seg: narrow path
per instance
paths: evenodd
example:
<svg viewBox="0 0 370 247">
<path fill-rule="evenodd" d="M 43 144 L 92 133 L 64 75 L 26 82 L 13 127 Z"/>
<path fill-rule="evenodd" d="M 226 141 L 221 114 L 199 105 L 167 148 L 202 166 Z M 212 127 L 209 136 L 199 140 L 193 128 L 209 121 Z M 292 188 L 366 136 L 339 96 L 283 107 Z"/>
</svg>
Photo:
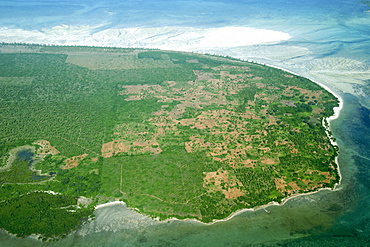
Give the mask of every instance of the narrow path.
<svg viewBox="0 0 370 247">
<path fill-rule="evenodd" d="M 149 194 L 137 194 L 135 195 L 146 196 L 159 200 L 159 201 L 171 204 L 181 205 L 185 205 L 189 204 L 189 202 L 202 196 L 208 193 L 203 193 L 199 195 L 189 199 L 185 202 L 184 203 L 178 202 L 176 202 L 166 201 L 156 196 Z M 122 190 L 123 184 L 122 175 L 123 171 L 122 164 L 120 164 L 120 186 L 119 190 L 122 195 L 127 195 L 127 193 Z M 180 167 L 181 172 L 182 174 L 182 171 Z M 183 181 L 183 184 L 185 187 L 184 183 Z M 133 192 L 132 194 L 134 194 Z"/>
</svg>

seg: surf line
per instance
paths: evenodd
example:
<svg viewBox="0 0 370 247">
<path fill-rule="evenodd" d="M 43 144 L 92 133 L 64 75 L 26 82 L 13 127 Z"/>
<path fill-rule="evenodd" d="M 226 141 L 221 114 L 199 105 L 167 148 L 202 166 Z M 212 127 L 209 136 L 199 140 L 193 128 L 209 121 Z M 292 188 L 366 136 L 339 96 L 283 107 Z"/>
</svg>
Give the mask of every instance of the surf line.
<svg viewBox="0 0 370 247">
<path fill-rule="evenodd" d="M 330 141 L 331 145 L 336 146 L 338 149 L 339 147 L 337 143 L 333 138 L 333 137 L 330 133 L 331 129 L 330 128 L 330 122 L 336 119 L 340 116 L 340 113 L 344 106 L 344 101 L 342 97 L 331 89 L 331 88 L 324 84 L 313 79 L 306 77 L 308 79 L 315 83 L 336 97 L 339 102 L 338 106 L 333 108 L 334 113 L 331 117 L 323 118 L 322 124 L 325 129 L 325 132 L 328 137 Z M 340 166 L 338 161 L 338 157 L 339 156 L 335 157 L 335 161 L 340 179 L 339 178 L 339 182 L 335 184 L 333 190 L 337 190 L 337 188 L 341 183 L 342 179 L 342 175 L 340 170 Z M 255 63 L 282 70 L 283 71 L 290 73 L 297 76 L 301 76 L 300 75 L 296 73 L 291 71 L 274 65 L 255 62 Z M 315 192 L 311 192 L 311 193 L 315 193 L 319 191 L 325 189 L 329 189 L 327 188 L 321 188 Z M 289 198 L 285 198 L 285 199 L 289 199 L 292 197 L 287 197 Z M 327 124 L 324 124 L 326 120 Z M 310 193 L 306 193 L 304 194 L 308 194 Z"/>
<path fill-rule="evenodd" d="M 335 161 L 340 179 L 338 183 L 334 185 L 334 188 L 321 188 L 315 191 L 304 193 L 295 194 L 282 199 L 280 203 L 273 201 L 264 205 L 258 206 L 254 208 L 248 208 L 240 209 L 232 213 L 224 219 L 215 219 L 209 223 L 204 223 L 196 219 L 189 218 L 185 219 L 179 219 L 172 217 L 162 221 L 164 222 L 175 221 L 192 221 L 200 223 L 207 225 L 211 225 L 219 222 L 223 222 L 227 221 L 236 216 L 248 211 L 256 211 L 261 209 L 270 215 L 270 211 L 266 207 L 275 206 L 282 206 L 291 199 L 299 196 L 303 196 L 307 195 L 314 194 L 322 190 L 341 190 L 337 188 L 341 183 L 342 177 L 338 160 L 338 156 L 335 157 Z M 334 114 L 331 116 L 323 119 L 323 125 L 326 130 L 326 133 L 330 140 L 331 144 L 338 147 L 337 142 L 335 142 L 329 132 L 330 130 L 330 122 L 338 118 L 342 109 L 344 105 L 344 102 L 341 96 L 336 93 L 331 89 L 327 86 L 310 78 L 306 78 L 317 84 L 337 98 L 339 102 L 339 106 L 333 108 Z M 254 62 L 255 63 L 275 68 L 292 74 L 297 76 L 301 76 L 300 75 L 289 70 L 272 65 L 262 63 Z M 127 205 L 122 201 L 116 201 L 98 205 L 94 208 L 97 209 L 116 204 L 122 204 Z M 238 58 L 236 58 L 247 62 L 249 61 Z M 327 123 L 328 124 L 324 124 L 326 119 Z"/>
</svg>

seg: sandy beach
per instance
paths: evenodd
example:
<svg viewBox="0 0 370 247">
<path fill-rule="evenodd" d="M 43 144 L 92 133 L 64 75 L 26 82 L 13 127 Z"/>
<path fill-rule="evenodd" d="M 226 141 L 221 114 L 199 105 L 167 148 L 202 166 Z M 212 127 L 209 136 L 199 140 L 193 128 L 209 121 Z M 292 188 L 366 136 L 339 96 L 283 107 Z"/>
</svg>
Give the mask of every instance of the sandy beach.
<svg viewBox="0 0 370 247">
<path fill-rule="evenodd" d="M 4 27 L 0 29 L 0 41 L 5 42 L 29 43 L 53 45 L 72 45 L 95 46 L 123 47 L 128 48 L 150 48 L 192 52 L 198 49 L 208 50 L 263 44 L 271 44 L 290 39 L 292 36 L 286 33 L 272 30 L 233 26 L 218 28 L 167 27 L 149 28 L 138 28 L 108 29 L 97 32 L 92 32 L 97 26 L 74 26 L 60 25 L 49 29 L 37 30 L 24 30 Z M 290 199 L 298 196 L 311 194 L 321 190 L 332 189 L 330 188 L 322 188 L 314 192 L 293 195 L 283 199 L 281 203 L 273 202 L 265 205 L 250 209 L 242 209 L 233 213 L 226 218 L 221 220 L 216 220 L 207 224 L 212 224 L 222 221 L 226 221 L 246 211 L 251 211 L 263 209 L 273 205 L 282 205 Z M 343 101 L 341 97 L 324 84 L 314 81 L 316 83 L 339 99 L 339 106 L 334 108 L 334 115 L 326 119 L 329 125 L 329 127 L 324 125 L 327 129 L 327 133 L 333 145 L 338 145 L 332 139 L 329 132 L 330 122 L 339 117 L 340 112 L 343 107 Z M 126 203 L 121 201 L 114 201 L 95 206 L 95 210 L 113 205 L 122 204 L 126 207 Z M 293 72 L 273 65 L 265 64 L 265 65 L 286 71 L 292 74 L 299 75 Z M 165 220 L 179 220 L 174 218 Z M 340 176 L 339 167 L 337 162 L 338 171 Z"/>
<path fill-rule="evenodd" d="M 234 212 L 227 217 L 223 219 L 218 219 L 213 221 L 209 223 L 204 223 L 196 219 L 189 218 L 180 220 L 176 218 L 171 218 L 161 221 L 166 222 L 174 220 L 177 221 L 193 221 L 208 225 L 214 224 L 218 222 L 222 222 L 227 221 L 236 216 L 244 212 L 249 211 L 264 210 L 267 214 L 269 211 L 265 208 L 272 206 L 281 206 L 291 199 L 300 196 L 305 196 L 316 193 L 323 190 L 338 190 L 337 188 L 340 183 L 342 179 L 338 162 L 338 157 L 336 157 L 335 162 L 337 166 L 338 173 L 340 177 L 340 180 L 338 184 L 336 184 L 334 188 L 321 188 L 315 191 L 304 193 L 295 194 L 288 197 L 282 199 L 281 203 L 275 202 L 273 201 L 265 205 L 263 205 L 253 208 L 247 208 L 238 210 Z M 320 86 L 332 94 L 337 98 L 339 102 L 339 106 L 333 108 L 334 114 L 326 119 L 328 126 L 325 125 L 323 120 L 323 125 L 326 129 L 326 133 L 331 141 L 331 144 L 337 146 L 337 143 L 332 139 L 333 137 L 329 134 L 330 126 L 330 122 L 338 118 L 343 107 L 344 103 L 342 97 L 336 93 L 327 86 L 321 83 L 311 79 L 309 79 Z M 97 209 L 109 206 L 118 204 L 122 204 L 127 205 L 123 202 L 119 201 L 114 201 L 116 202 L 111 202 L 99 205 L 94 208 Z M 282 70 L 295 75 L 300 76 L 299 74 L 293 72 L 286 69 L 280 67 L 267 64 L 264 65 Z M 188 51 L 191 52 L 191 50 Z"/>
<path fill-rule="evenodd" d="M 171 218 L 161 221 L 164 223 L 170 221 L 193 221 L 201 223 L 206 225 L 210 225 L 214 224 L 218 222 L 222 222 L 227 221 L 238 215 L 248 211 L 264 210 L 267 214 L 269 211 L 265 208 L 272 206 L 281 206 L 291 199 L 300 196 L 305 196 L 313 194 L 323 190 L 339 190 L 337 187 L 339 186 L 342 179 L 342 176 L 340 172 L 340 168 L 338 162 L 338 157 L 336 157 L 335 162 L 337 166 L 338 173 L 340 177 L 340 180 L 338 184 L 336 184 L 334 188 L 321 188 L 315 191 L 304 193 L 295 194 L 288 197 L 282 199 L 281 203 L 275 202 L 273 201 L 265 205 L 263 205 L 253 208 L 247 208 L 238 210 L 234 212 L 227 217 L 223 219 L 218 219 L 213 221 L 209 223 L 204 223 L 196 219 L 189 218 L 180 220 L 176 218 Z M 319 85 L 332 94 L 337 98 L 339 102 L 339 106 L 333 108 L 334 114 L 326 119 L 329 126 L 325 126 L 324 122 L 323 120 L 323 125 L 326 129 L 326 132 L 331 142 L 331 144 L 337 146 L 336 142 L 332 140 L 332 136 L 329 134 L 330 126 L 330 121 L 337 119 L 339 116 L 344 104 L 342 97 L 341 97 L 328 87 L 325 85 L 316 81 L 309 79 Z M 119 201 L 113 201 L 115 202 L 110 202 L 103 204 L 98 205 L 94 208 L 97 209 L 118 204 L 124 204 L 125 207 L 126 203 Z M 285 69 L 275 66 L 269 65 L 265 65 L 268 66 L 273 67 L 287 72 L 299 76 L 299 75 L 295 73 Z"/>
<path fill-rule="evenodd" d="M 94 209 L 96 210 L 102 208 L 110 206 L 120 204 L 124 204 L 122 205 L 126 206 L 126 203 L 121 201 L 112 201 L 114 202 L 103 203 L 105 204 L 100 204 L 96 206 L 95 207 Z"/>
</svg>

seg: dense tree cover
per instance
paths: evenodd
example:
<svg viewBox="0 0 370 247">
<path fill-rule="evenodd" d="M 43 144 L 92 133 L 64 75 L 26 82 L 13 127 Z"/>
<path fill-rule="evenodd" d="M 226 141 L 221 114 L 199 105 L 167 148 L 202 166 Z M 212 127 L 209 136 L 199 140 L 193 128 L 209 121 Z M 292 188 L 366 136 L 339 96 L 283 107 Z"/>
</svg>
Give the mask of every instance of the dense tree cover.
<svg viewBox="0 0 370 247">
<path fill-rule="evenodd" d="M 64 237 L 83 223 L 83 220 L 88 218 L 92 213 L 92 209 L 78 209 L 76 206 L 76 200 L 74 197 L 66 195 L 57 195 L 41 192 L 32 192 L 6 201 L 0 202 L 0 227 L 6 229 L 9 233 L 14 234 L 19 237 L 25 237 L 34 234 L 40 234 L 44 240 Z"/>
<path fill-rule="evenodd" d="M 337 105 L 336 98 L 308 79 L 257 64 L 214 56 L 164 51 L 123 49 L 119 48 L 32 46 L 32 52 L 22 53 L 27 46 L 14 46 L 20 49 L 19 53 L 0 53 L 0 97 L 1 101 L 0 154 L 5 165 L 10 149 L 31 144 L 39 151 L 41 147 L 32 143 L 38 140 L 47 140 L 59 153 L 39 156 L 32 169 L 27 161 L 16 160 L 8 170 L 0 171 L 0 214 L 6 214 L 5 209 L 19 212 L 7 216 L 17 220 L 11 224 L 1 220 L 1 227 L 21 237 L 36 233 L 48 238 L 64 236 L 77 227 L 91 212 L 92 206 L 108 200 L 120 199 L 141 212 L 154 217 L 196 218 L 206 222 L 226 217 L 238 209 L 259 206 L 298 192 L 306 192 L 322 187 L 332 187 L 340 179 L 333 163 L 338 150 L 330 144 L 321 120 L 333 114 L 333 107 Z M 87 196 L 93 201 L 89 209 L 76 210 L 74 197 Z M 98 55 L 102 58 L 98 69 L 89 67 L 86 54 Z M 32 181 L 36 169 L 49 176 L 49 180 Z M 120 56 L 126 56 L 120 68 L 111 69 L 109 63 L 120 60 Z M 123 65 L 125 61 L 143 62 L 144 68 Z M 69 61 L 69 55 L 75 55 L 82 51 L 85 56 Z M 61 194 L 37 193 L 33 191 L 53 191 Z M 34 215 L 30 207 L 44 215 Z M 67 165 L 71 159 L 77 159 L 75 163 Z M 285 182 L 277 187 L 277 179 Z M 3 43 L 2 48 L 13 45 Z M 46 226 L 48 218 L 53 223 Z M 29 224 L 20 223 L 27 219 Z"/>
<path fill-rule="evenodd" d="M 9 183 L 27 183 L 37 181 L 48 178 L 48 176 L 37 176 L 35 172 L 30 170 L 29 169 L 29 161 L 16 159 L 13 163 L 11 169 L 1 172 L 0 173 L 0 184 Z"/>
</svg>

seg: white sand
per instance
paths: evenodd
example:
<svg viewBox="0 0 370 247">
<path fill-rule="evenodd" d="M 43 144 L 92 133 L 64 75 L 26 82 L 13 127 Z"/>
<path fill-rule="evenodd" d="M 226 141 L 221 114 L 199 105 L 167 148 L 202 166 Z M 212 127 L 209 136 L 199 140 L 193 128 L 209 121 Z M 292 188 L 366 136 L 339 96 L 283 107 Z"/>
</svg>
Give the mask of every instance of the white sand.
<svg viewBox="0 0 370 247">
<path fill-rule="evenodd" d="M 27 30 L 7 28 L 7 27 L 0 28 L 0 42 L 34 43 L 43 44 L 66 45 L 104 46 L 125 47 L 138 47 L 167 49 L 185 51 L 190 51 L 194 49 L 203 48 L 238 47 L 247 45 L 275 43 L 292 38 L 289 34 L 277 31 L 262 29 L 258 29 L 247 27 L 198 28 L 184 27 L 133 28 L 117 29 L 109 29 L 94 33 L 94 27 L 88 26 L 72 26 L 62 25 L 47 29 L 27 31 Z"/>
<path fill-rule="evenodd" d="M 109 206 L 120 204 L 124 204 L 125 207 L 126 205 L 126 203 L 121 201 L 112 201 L 114 202 L 110 202 L 102 204 L 95 206 L 95 210 L 98 209 L 103 208 Z"/>
<path fill-rule="evenodd" d="M 344 102 L 341 96 L 333 91 L 332 89 L 325 85 L 317 81 L 310 79 L 310 80 L 314 82 L 329 92 L 337 98 L 339 102 L 339 106 L 333 108 L 334 112 L 334 114 L 326 119 L 327 123 L 328 121 L 329 127 L 325 126 L 324 122 L 323 121 L 323 125 L 326 129 L 326 133 L 328 136 L 331 142 L 331 144 L 337 146 L 337 143 L 333 140 L 331 135 L 329 134 L 330 126 L 330 122 L 338 118 L 340 114 L 340 112 L 343 108 Z M 290 73 L 295 75 L 299 76 L 298 74 L 288 70 L 276 66 L 265 64 L 268 66 L 276 68 Z M 339 170 L 339 165 L 338 168 Z"/>
<path fill-rule="evenodd" d="M 94 27 L 86 26 L 74 27 L 72 26 L 62 25 L 48 29 L 29 31 L 20 29 L 0 28 L 0 42 L 34 43 L 41 44 L 66 45 L 98 46 L 156 48 L 169 50 L 186 51 L 190 52 L 200 50 L 212 53 L 217 50 L 221 51 L 226 48 L 238 47 L 262 44 L 275 44 L 291 38 L 287 33 L 269 30 L 244 27 L 202 28 L 180 27 L 142 28 L 109 29 L 94 33 L 93 32 Z M 312 194 L 316 192 L 294 195 L 284 199 L 281 204 L 275 202 L 253 209 L 243 209 L 235 212 L 223 220 L 215 220 L 213 223 L 227 220 L 245 211 L 249 211 L 263 209 L 268 212 L 265 208 L 271 205 L 282 205 L 288 200 L 296 196 Z M 339 107 L 334 107 L 334 115 L 326 119 L 329 122 L 339 117 L 340 111 L 343 107 L 343 99 L 326 86 L 314 81 L 339 99 Z M 115 201 L 95 206 L 95 209 L 97 209 L 117 204 L 126 204 L 120 201 Z M 269 66 L 284 70 L 290 73 L 295 74 L 295 73 L 279 67 L 268 65 Z M 330 189 L 331 188 L 324 188 L 319 190 Z"/>
<path fill-rule="evenodd" d="M 319 82 L 312 79 L 309 79 L 319 85 L 326 90 L 332 94 L 337 98 L 339 102 L 339 106 L 333 108 L 334 112 L 334 114 L 326 119 L 328 126 L 324 125 L 324 119 L 322 123 L 326 130 L 326 133 L 332 145 L 337 146 L 339 145 L 333 140 L 333 136 L 329 134 L 330 128 L 330 122 L 338 118 L 340 114 L 340 112 L 343 108 L 344 104 L 344 102 L 341 96 L 333 91 L 332 89 L 325 85 Z M 310 194 L 315 193 L 321 190 L 331 190 L 331 188 L 322 188 L 314 192 L 307 193 L 295 195 L 285 198 L 283 200 L 281 205 L 282 205 L 286 202 L 285 201 L 289 199 L 297 196 Z M 340 167 L 338 161 L 338 156 L 337 158 L 336 156 L 335 161 L 340 179 L 339 183 L 334 186 L 334 190 L 338 189 L 337 188 L 341 183 L 342 179 L 342 175 L 340 171 Z M 283 68 L 277 66 L 266 64 L 265 65 L 279 69 L 298 76 L 300 75 L 298 74 Z M 263 209 L 265 207 L 269 205 L 267 205 L 266 206 L 262 206 Z"/>
</svg>

